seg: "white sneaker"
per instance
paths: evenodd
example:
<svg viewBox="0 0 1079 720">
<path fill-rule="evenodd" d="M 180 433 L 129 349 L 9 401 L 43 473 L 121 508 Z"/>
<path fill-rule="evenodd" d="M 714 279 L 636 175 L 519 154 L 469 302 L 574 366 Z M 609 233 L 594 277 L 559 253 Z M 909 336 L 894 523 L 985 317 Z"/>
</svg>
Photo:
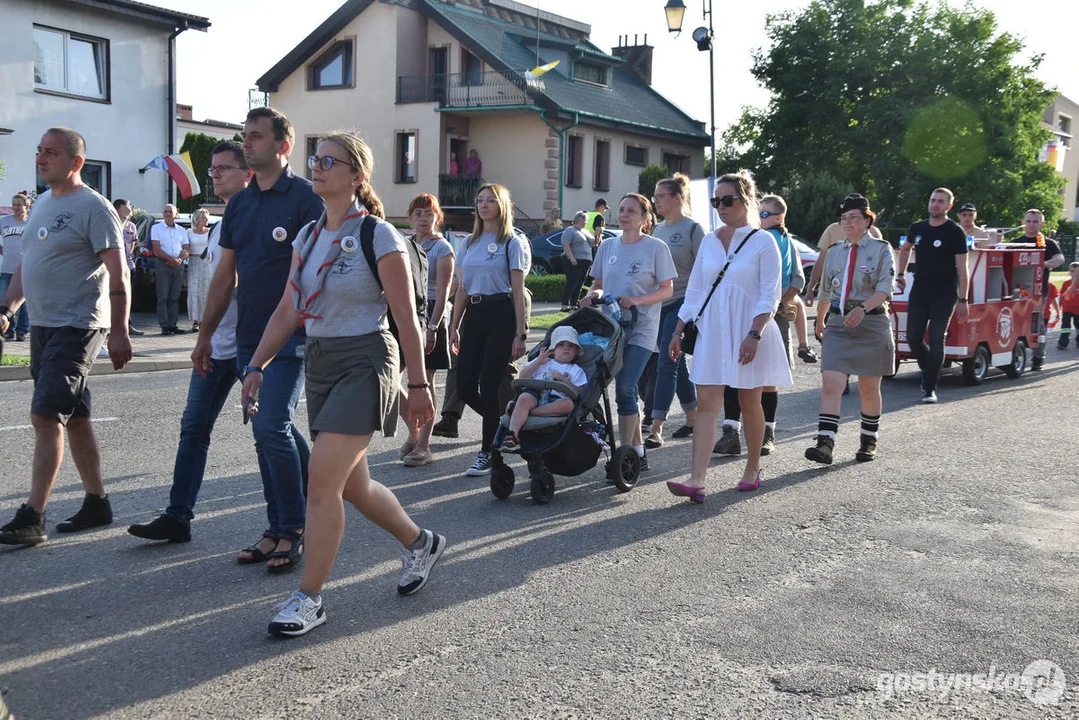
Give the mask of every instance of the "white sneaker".
<svg viewBox="0 0 1079 720">
<path fill-rule="evenodd" d="M 491 471 L 491 462 L 489 454 L 484 452 L 480 452 L 477 457 L 476 461 L 466 470 L 465 475 L 470 476 L 477 477 L 489 475 Z"/>
<path fill-rule="evenodd" d="M 402 552 L 402 574 L 398 584 L 398 592 L 402 595 L 410 595 L 420 590 L 428 580 L 430 571 L 438 560 L 445 549 L 446 541 L 445 537 L 427 530 L 422 530 L 428 539 L 421 549 Z"/>
<path fill-rule="evenodd" d="M 937 394 L 932 390 L 927 390 L 923 396 L 921 402 L 924 404 L 934 404 L 938 402 Z"/>
<path fill-rule="evenodd" d="M 268 626 L 268 632 L 280 637 L 299 637 L 326 622 L 327 617 L 321 599 L 317 603 L 301 591 L 296 591 L 286 601 L 275 608 L 279 611 Z"/>
</svg>

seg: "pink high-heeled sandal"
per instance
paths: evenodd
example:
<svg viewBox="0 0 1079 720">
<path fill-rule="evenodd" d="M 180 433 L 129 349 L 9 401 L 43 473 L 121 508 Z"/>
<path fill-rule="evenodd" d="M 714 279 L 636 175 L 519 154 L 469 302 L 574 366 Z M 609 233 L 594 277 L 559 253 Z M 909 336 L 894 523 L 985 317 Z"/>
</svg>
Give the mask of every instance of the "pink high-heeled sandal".
<svg viewBox="0 0 1079 720">
<path fill-rule="evenodd" d="M 703 487 L 692 487 L 678 482 L 668 481 L 666 485 L 668 489 L 673 495 L 687 498 L 692 502 L 700 504 L 704 502 L 705 495 L 705 491 Z"/>
<path fill-rule="evenodd" d="M 737 489 L 740 491 L 753 491 L 759 488 L 763 478 L 761 469 L 759 468 L 753 481 L 752 482 L 742 481 L 738 482 Z"/>
</svg>

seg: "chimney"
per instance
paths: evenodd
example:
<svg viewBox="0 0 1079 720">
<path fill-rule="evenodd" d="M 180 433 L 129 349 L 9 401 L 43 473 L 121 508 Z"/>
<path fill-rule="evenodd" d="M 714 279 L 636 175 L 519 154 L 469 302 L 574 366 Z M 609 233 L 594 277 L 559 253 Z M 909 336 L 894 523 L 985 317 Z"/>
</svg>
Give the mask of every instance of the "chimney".
<svg viewBox="0 0 1079 720">
<path fill-rule="evenodd" d="M 624 67 L 644 83 L 651 86 L 652 80 L 653 47 L 647 44 L 647 34 L 645 34 L 643 44 L 638 44 L 638 35 L 634 36 L 632 45 L 630 45 L 628 35 L 619 37 L 619 47 L 612 49 L 612 55 L 625 61 Z"/>
<path fill-rule="evenodd" d="M 193 106 L 177 103 L 176 108 L 177 120 L 186 120 L 190 121 L 193 120 Z"/>
</svg>

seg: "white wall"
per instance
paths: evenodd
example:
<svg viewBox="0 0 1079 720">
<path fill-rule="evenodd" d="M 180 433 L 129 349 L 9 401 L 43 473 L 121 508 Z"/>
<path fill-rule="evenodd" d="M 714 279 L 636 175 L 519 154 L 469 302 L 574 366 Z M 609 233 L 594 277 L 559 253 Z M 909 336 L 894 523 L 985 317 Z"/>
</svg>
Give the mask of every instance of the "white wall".
<svg viewBox="0 0 1079 720">
<path fill-rule="evenodd" d="M 138 207 L 159 209 L 165 202 L 167 174 L 155 170 L 139 176 L 138 169 L 167 150 L 167 33 L 162 27 L 139 23 L 117 14 L 52 0 L 3 0 L 4 41 L 0 44 L 0 125 L 14 129 L 14 134 L 0 137 L 0 156 L 6 164 L 5 178 L 0 181 L 0 204 L 6 205 L 12 194 L 35 187 L 34 151 L 45 129 L 57 125 L 71 127 L 86 137 L 88 159 L 111 163 L 111 195 L 130 199 Z M 109 40 L 110 103 L 47 95 L 34 90 L 33 62 L 35 54 L 32 27 L 34 23 Z"/>
</svg>

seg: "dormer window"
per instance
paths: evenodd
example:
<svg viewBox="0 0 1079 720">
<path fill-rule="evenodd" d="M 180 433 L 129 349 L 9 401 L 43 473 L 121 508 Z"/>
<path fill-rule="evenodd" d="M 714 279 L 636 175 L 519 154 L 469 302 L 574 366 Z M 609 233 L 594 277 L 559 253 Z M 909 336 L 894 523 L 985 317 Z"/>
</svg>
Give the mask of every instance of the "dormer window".
<svg viewBox="0 0 1079 720">
<path fill-rule="evenodd" d="M 599 64 L 579 61 L 574 64 L 573 75 L 574 81 L 603 86 L 608 86 L 608 67 Z"/>
<path fill-rule="evenodd" d="M 354 87 L 353 76 L 353 44 L 351 40 L 343 40 L 335 43 L 309 66 L 309 89 L 314 90 L 349 88 Z"/>
</svg>

